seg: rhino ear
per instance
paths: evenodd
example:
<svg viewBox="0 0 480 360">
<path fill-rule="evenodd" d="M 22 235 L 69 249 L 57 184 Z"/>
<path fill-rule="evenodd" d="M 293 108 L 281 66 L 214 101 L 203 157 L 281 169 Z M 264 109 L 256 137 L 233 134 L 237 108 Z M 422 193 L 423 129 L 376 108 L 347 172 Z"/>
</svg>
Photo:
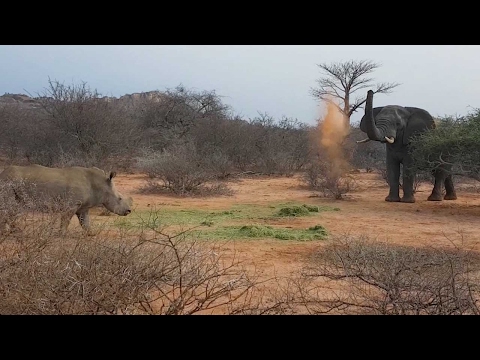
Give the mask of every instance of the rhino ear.
<svg viewBox="0 0 480 360">
<path fill-rule="evenodd" d="M 110 171 L 109 180 L 111 180 L 116 176 L 116 172 L 115 171 L 112 171 L 111 173 Z"/>
</svg>

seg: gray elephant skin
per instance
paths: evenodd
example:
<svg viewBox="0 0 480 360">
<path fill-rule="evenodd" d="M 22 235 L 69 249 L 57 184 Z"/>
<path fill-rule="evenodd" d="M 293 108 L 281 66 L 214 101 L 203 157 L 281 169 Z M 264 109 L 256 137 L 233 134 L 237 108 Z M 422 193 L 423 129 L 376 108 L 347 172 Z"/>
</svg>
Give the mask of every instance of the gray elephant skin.
<svg viewBox="0 0 480 360">
<path fill-rule="evenodd" d="M 33 200 L 34 204 L 32 209 L 38 211 L 52 211 L 52 206 L 57 202 L 61 203 L 60 211 L 61 217 L 61 231 L 66 231 L 72 217 L 76 215 L 82 227 L 88 231 L 90 228 L 89 209 L 102 205 L 111 212 L 125 217 L 131 212 L 132 198 L 124 196 L 116 190 L 113 180 L 116 174 L 115 172 L 107 172 L 95 167 L 88 168 L 82 167 L 50 168 L 35 164 L 27 166 L 10 166 L 0 173 L 0 183 L 10 189 L 8 195 L 23 204 L 28 200 Z"/>
<path fill-rule="evenodd" d="M 370 140 L 379 141 L 386 144 L 386 159 L 387 175 L 390 188 L 385 201 L 415 203 L 414 190 L 415 173 L 411 168 L 413 161 L 409 153 L 409 146 L 412 136 L 435 128 L 434 118 L 425 110 L 420 108 L 391 105 L 373 108 L 373 90 L 368 90 L 367 95 L 365 113 L 360 122 L 360 129 L 368 135 L 367 139 L 358 141 L 358 143 L 366 142 Z M 456 196 L 452 176 L 446 165 L 432 171 L 435 178 L 434 188 L 428 198 L 429 201 L 442 201 L 442 188 L 445 187 L 446 193 L 443 199 L 448 200 L 456 200 Z M 403 197 L 400 199 L 399 192 L 400 164 L 403 164 Z"/>
</svg>

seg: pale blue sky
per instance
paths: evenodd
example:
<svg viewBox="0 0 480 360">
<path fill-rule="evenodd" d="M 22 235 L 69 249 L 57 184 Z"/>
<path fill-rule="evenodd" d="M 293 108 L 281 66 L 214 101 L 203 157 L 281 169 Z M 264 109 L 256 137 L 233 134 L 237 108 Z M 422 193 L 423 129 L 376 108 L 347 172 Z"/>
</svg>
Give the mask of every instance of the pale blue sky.
<svg viewBox="0 0 480 360">
<path fill-rule="evenodd" d="M 234 111 L 246 118 L 253 118 L 260 112 L 269 114 L 278 119 L 283 115 L 313 125 L 322 112 L 318 102 L 310 94 L 310 88 L 316 86 L 315 80 L 322 76 L 317 64 L 353 60 L 371 60 L 383 65 L 371 74 L 379 82 L 398 82 L 403 84 L 388 95 L 375 96 L 374 106 L 393 104 L 426 108 L 433 116 L 454 115 L 464 115 L 473 108 L 480 107 L 480 45 L 474 45 L 0 45 L 0 95 L 7 93 L 29 93 L 36 96 L 48 86 L 48 78 L 69 84 L 84 82 L 103 95 L 118 97 L 130 93 L 173 88 L 181 83 L 186 87 L 198 90 L 215 90 Z M 351 117 L 355 123 L 363 115 L 361 110 Z"/>
</svg>

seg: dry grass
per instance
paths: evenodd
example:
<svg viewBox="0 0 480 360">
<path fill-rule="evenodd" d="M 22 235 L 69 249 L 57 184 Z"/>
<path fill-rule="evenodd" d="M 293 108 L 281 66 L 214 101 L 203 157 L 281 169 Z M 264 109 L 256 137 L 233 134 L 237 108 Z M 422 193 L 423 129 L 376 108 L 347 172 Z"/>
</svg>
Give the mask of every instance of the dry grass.
<svg viewBox="0 0 480 360">
<path fill-rule="evenodd" d="M 20 237 L 11 234 L 1 240 L 2 252 L 0 258 L 0 314 L 192 314 L 230 305 L 231 311 L 239 311 L 233 303 L 248 296 L 257 283 L 255 277 L 249 274 L 233 254 L 226 257 L 219 243 L 199 242 L 184 233 L 171 236 L 157 229 L 144 229 L 136 233 L 120 232 L 114 234 L 104 231 L 94 236 L 87 237 L 81 232 L 69 231 L 68 236 L 60 237 L 52 233 L 50 224 L 43 218 L 38 223 L 30 224 L 28 232 L 25 228 Z"/>
</svg>

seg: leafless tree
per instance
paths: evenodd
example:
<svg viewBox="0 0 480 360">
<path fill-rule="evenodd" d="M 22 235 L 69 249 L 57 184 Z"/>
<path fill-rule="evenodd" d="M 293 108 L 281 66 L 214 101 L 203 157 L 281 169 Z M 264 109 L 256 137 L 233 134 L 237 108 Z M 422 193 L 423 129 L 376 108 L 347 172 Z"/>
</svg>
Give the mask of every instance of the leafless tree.
<svg viewBox="0 0 480 360">
<path fill-rule="evenodd" d="M 101 97 L 97 90 L 93 90 L 84 82 L 78 84 L 66 85 L 58 81 L 49 79 L 49 87 L 38 97 L 38 101 L 46 114 L 47 125 L 50 133 L 55 133 L 56 137 L 55 141 L 49 142 L 42 139 L 44 143 L 40 144 L 47 148 L 56 163 L 60 162 L 66 165 L 98 165 L 104 158 L 116 158 L 128 155 L 136 148 L 140 138 L 137 126 L 125 113 L 121 108 Z M 47 165 L 52 165 L 41 161 L 37 157 L 34 162 L 41 162 Z M 36 151 L 42 150 L 40 146 Z M 63 157 L 63 161 L 59 160 Z"/>
<path fill-rule="evenodd" d="M 129 172 L 135 169 L 137 159 L 142 156 L 144 150 L 161 154 L 166 150 L 193 145 L 205 168 L 200 170 L 214 173 L 217 180 L 252 172 L 289 176 L 305 167 L 309 151 L 307 135 L 310 128 L 294 118 L 283 117 L 278 119 L 263 112 L 251 119 L 245 119 L 233 113 L 231 108 L 223 102 L 223 98 L 214 91 L 205 91 L 185 88 L 181 85 L 165 91 L 152 91 L 142 95 L 136 94 L 119 98 L 102 96 L 84 82 L 67 84 L 48 78 L 48 86 L 37 96 L 30 95 L 35 106 L 29 107 L 22 104 L 0 104 L 0 155 L 12 163 L 28 162 L 51 166 L 93 165 L 105 168 L 114 167 Z M 194 172 L 198 168 L 188 168 Z"/>
<path fill-rule="evenodd" d="M 266 113 L 260 113 L 257 117 L 250 119 L 251 133 L 250 137 L 253 141 L 253 145 L 256 152 L 255 169 L 268 174 L 283 174 L 289 176 L 303 167 L 308 155 L 308 129 L 306 125 L 301 123 L 296 119 L 283 117 L 278 121 Z"/>
<path fill-rule="evenodd" d="M 36 130 L 32 124 L 41 124 L 43 119 L 39 116 L 35 116 L 34 112 L 30 109 L 21 107 L 17 104 L 2 104 L 0 107 L 0 151 L 7 156 L 9 161 L 15 161 L 22 156 L 25 149 L 31 145 L 34 137 L 39 135 L 39 131 Z"/>
<path fill-rule="evenodd" d="M 350 123 L 350 118 L 353 113 L 364 104 L 366 100 L 366 96 L 362 96 L 355 98 L 352 102 L 352 94 L 360 89 L 371 88 L 376 93 L 389 93 L 394 88 L 401 84 L 397 83 L 386 83 L 386 82 L 374 84 L 372 78 L 366 76 L 382 65 L 369 60 L 351 60 L 344 62 L 339 62 L 328 64 L 325 63 L 317 64 L 323 73 L 323 77 L 317 80 L 319 87 L 311 89 L 311 94 L 315 97 L 335 105 L 338 109 L 346 118 Z M 335 99 L 340 100 L 343 104 L 338 105 Z"/>
<path fill-rule="evenodd" d="M 138 121 L 141 127 L 144 131 L 144 136 L 150 147 L 157 149 L 161 149 L 167 147 L 172 144 L 172 141 L 183 141 L 190 135 L 192 130 L 202 120 L 227 117 L 231 108 L 222 102 L 221 97 L 214 91 L 198 91 L 185 88 L 182 84 L 173 89 L 166 89 L 162 101 L 154 101 L 146 102 L 139 110 Z"/>
</svg>

